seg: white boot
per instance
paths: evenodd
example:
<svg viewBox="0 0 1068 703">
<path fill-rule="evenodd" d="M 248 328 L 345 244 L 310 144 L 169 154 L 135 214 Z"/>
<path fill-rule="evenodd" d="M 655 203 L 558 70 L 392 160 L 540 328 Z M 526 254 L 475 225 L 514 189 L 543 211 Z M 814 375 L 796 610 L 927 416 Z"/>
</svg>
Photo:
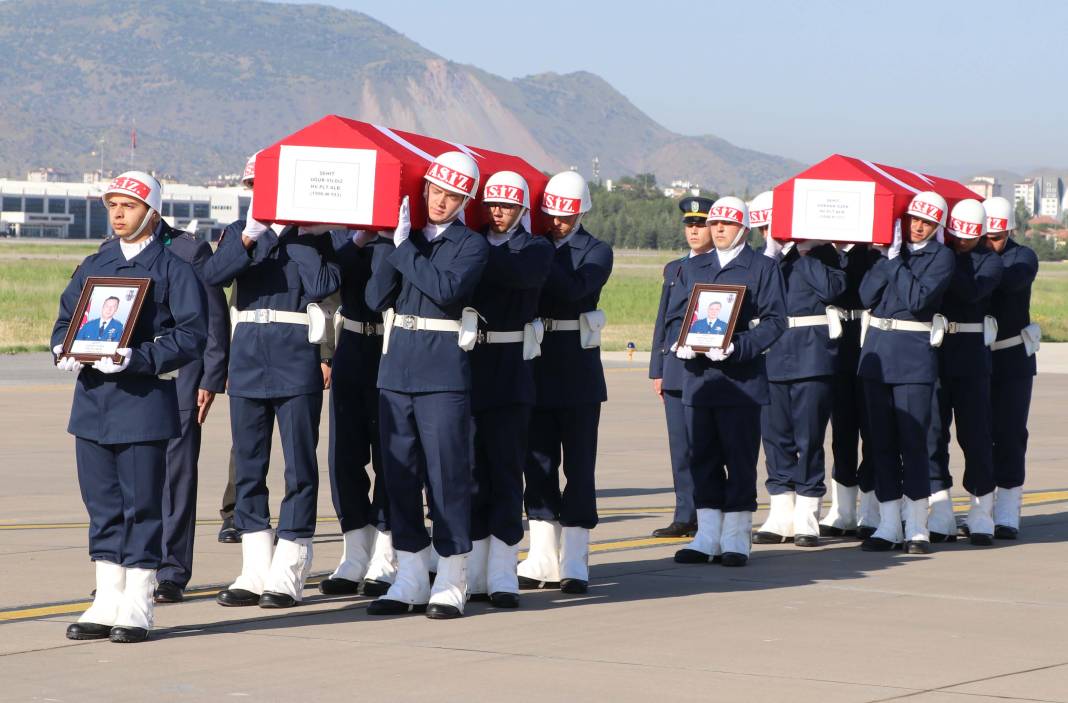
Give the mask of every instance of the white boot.
<svg viewBox="0 0 1068 703">
<path fill-rule="evenodd" d="M 777 544 L 785 541 L 794 535 L 794 525 L 795 493 L 791 491 L 779 494 L 769 495 L 770 507 L 768 517 L 758 530 L 755 539 L 757 543 Z"/>
<path fill-rule="evenodd" d="M 927 521 L 929 532 L 953 538 L 947 541 L 956 541 L 957 526 L 953 510 L 952 498 L 949 489 L 935 491 L 929 498 L 929 513 Z"/>
<path fill-rule="evenodd" d="M 438 563 L 441 558 L 432 542 L 430 547 L 429 568 L 430 573 L 437 573 L 438 569 Z"/>
<path fill-rule="evenodd" d="M 878 526 L 871 538 L 884 540 L 894 545 L 902 544 L 903 538 L 901 500 L 897 499 L 879 503 L 879 521 Z"/>
<path fill-rule="evenodd" d="M 431 588 L 429 579 L 430 557 L 430 546 L 416 553 L 396 550 L 398 567 L 394 581 L 388 592 L 379 600 L 389 600 L 414 605 L 424 605 L 429 601 Z"/>
<path fill-rule="evenodd" d="M 819 512 L 821 505 L 821 498 L 797 495 L 795 499 L 792 527 L 796 543 L 799 538 L 804 537 L 819 538 Z"/>
<path fill-rule="evenodd" d="M 904 496 L 903 501 L 904 522 L 904 536 L 907 546 L 906 553 L 928 553 L 930 549 L 930 538 L 927 524 L 929 508 L 929 498 L 914 500 Z"/>
<path fill-rule="evenodd" d="M 152 629 L 154 604 L 153 597 L 156 586 L 156 569 L 126 568 L 124 593 L 114 627 L 139 628 L 147 631 Z"/>
<path fill-rule="evenodd" d="M 116 622 L 122 602 L 125 585 L 125 568 L 118 564 L 97 559 L 95 563 L 95 573 L 96 591 L 92 604 L 78 619 L 78 623 L 87 623 L 111 626 Z"/>
<path fill-rule="evenodd" d="M 995 499 L 994 491 L 981 496 L 969 495 L 970 505 L 967 520 L 970 536 L 980 535 L 992 537 L 994 532 L 994 526 L 993 511 Z"/>
<path fill-rule="evenodd" d="M 244 590 L 259 595 L 264 591 L 264 587 L 271 566 L 274 543 L 274 534 L 271 529 L 243 534 L 241 539 L 242 561 L 242 572 L 231 586 L 230 590 Z"/>
<path fill-rule="evenodd" d="M 560 555 L 560 580 L 575 580 L 588 583 L 589 579 L 588 562 L 590 534 L 590 530 L 582 527 L 563 527 Z"/>
<path fill-rule="evenodd" d="M 489 544 L 487 566 L 487 590 L 490 594 L 499 593 L 510 593 L 519 594 L 517 571 L 517 566 L 519 547 L 518 543 L 514 545 L 508 545 L 495 537 L 489 537 Z"/>
<path fill-rule="evenodd" d="M 395 581 L 398 568 L 397 554 L 394 549 L 391 538 L 391 533 L 375 530 L 375 535 L 372 554 L 364 579 L 378 582 L 391 584 Z"/>
<path fill-rule="evenodd" d="M 328 578 L 333 579 L 343 579 L 355 583 L 361 581 L 367 572 L 372 544 L 377 532 L 373 526 L 369 525 L 362 528 L 348 531 L 343 534 L 343 551 L 339 565 Z"/>
<path fill-rule="evenodd" d="M 858 529 L 864 527 L 874 529 L 878 527 L 881 521 L 881 511 L 880 504 L 876 496 L 874 491 L 860 491 L 859 511 L 857 522 Z"/>
<path fill-rule="evenodd" d="M 467 556 L 466 573 L 468 594 L 472 596 L 477 595 L 488 595 L 487 574 L 490 543 L 490 538 L 472 541 L 472 549 Z"/>
<path fill-rule="evenodd" d="M 467 597 L 467 588 L 466 567 L 468 554 L 459 554 L 447 557 L 439 557 L 437 574 L 430 593 L 429 602 L 431 606 L 442 606 L 454 608 L 462 615 Z M 444 617 L 455 617 L 458 613 L 443 613 Z M 434 609 L 429 609 L 427 615 L 434 615 Z"/>
<path fill-rule="evenodd" d="M 1019 530 L 1022 498 L 1022 487 L 1004 488 L 998 487 L 995 492 L 993 511 L 993 518 L 996 526 L 1001 526 Z"/>
<path fill-rule="evenodd" d="M 560 546 L 561 526 L 556 521 L 529 520 L 530 545 L 527 558 L 518 564 L 517 571 L 518 576 L 538 582 L 542 585 L 557 584 L 560 579 Z"/>
<path fill-rule="evenodd" d="M 275 549 L 267 579 L 264 585 L 264 592 L 276 593 L 288 596 L 298 603 L 301 602 L 305 582 L 312 569 L 313 553 L 312 538 L 306 537 L 293 540 L 279 539 Z"/>
<path fill-rule="evenodd" d="M 705 561 L 721 554 L 720 546 L 723 524 L 723 514 L 721 510 L 717 509 L 698 508 L 696 511 L 698 528 L 693 540 L 683 548 L 680 552 L 694 552 L 705 555 Z M 686 564 L 689 560 L 681 560 L 677 553 L 676 560 Z"/>
<path fill-rule="evenodd" d="M 723 555 L 723 565 L 728 566 L 740 566 L 745 564 L 750 553 L 752 541 L 752 521 L 753 513 L 749 511 L 723 512 L 723 524 L 720 545 Z"/>
<path fill-rule="evenodd" d="M 831 479 L 831 494 L 832 504 L 827 514 L 820 520 L 819 524 L 843 533 L 857 529 L 857 497 L 859 490 L 857 486 L 846 486 Z"/>
</svg>

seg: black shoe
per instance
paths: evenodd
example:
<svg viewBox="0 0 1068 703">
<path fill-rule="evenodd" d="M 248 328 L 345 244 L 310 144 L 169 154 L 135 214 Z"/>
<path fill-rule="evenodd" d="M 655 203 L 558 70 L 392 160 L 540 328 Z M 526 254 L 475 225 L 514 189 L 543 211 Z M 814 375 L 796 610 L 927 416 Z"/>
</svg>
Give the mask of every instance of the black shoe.
<svg viewBox="0 0 1068 703">
<path fill-rule="evenodd" d="M 995 525 L 994 536 L 996 539 L 1011 540 L 1015 540 L 1018 538 L 1019 530 L 1013 527 L 1004 525 Z"/>
<path fill-rule="evenodd" d="M 519 607 L 519 598 L 518 594 L 509 592 L 494 592 L 489 596 L 492 607 L 499 608 L 513 609 Z"/>
<path fill-rule="evenodd" d="M 588 582 L 584 580 L 579 579 L 563 578 L 560 583 L 560 589 L 562 593 L 573 594 L 575 595 L 588 593 Z"/>
<path fill-rule="evenodd" d="M 841 537 L 847 535 L 848 531 L 842 528 L 820 524 L 819 527 L 819 535 L 825 537 Z"/>
<path fill-rule="evenodd" d="M 704 564 L 709 562 L 709 555 L 697 550 L 689 549 L 681 549 L 676 552 L 674 556 L 674 562 L 682 564 Z"/>
<path fill-rule="evenodd" d="M 992 546 L 994 542 L 994 536 L 991 534 L 972 532 L 969 537 L 970 544 L 974 546 Z"/>
<path fill-rule="evenodd" d="M 779 544 L 787 542 L 788 538 L 772 532 L 766 531 L 758 531 L 753 536 L 751 541 L 755 544 Z"/>
<path fill-rule="evenodd" d="M 524 590 L 556 589 L 560 587 L 560 582 L 543 581 L 519 575 L 518 578 L 519 589 Z"/>
<path fill-rule="evenodd" d="M 676 521 L 666 527 L 657 529 L 652 532 L 652 536 L 656 538 L 673 538 L 690 537 L 695 536 L 697 529 L 697 523 L 676 522 Z"/>
<path fill-rule="evenodd" d="M 731 552 L 726 552 L 722 554 L 721 565 L 727 567 L 745 567 L 748 561 L 748 556 L 744 554 Z"/>
<path fill-rule="evenodd" d="M 261 596 L 250 591 L 242 589 L 225 589 L 218 594 L 216 599 L 218 604 L 228 607 L 241 607 L 256 606 L 260 604 Z"/>
<path fill-rule="evenodd" d="M 73 640 L 91 640 L 108 638 L 112 628 L 112 626 L 86 622 L 84 623 L 74 623 L 68 626 L 66 630 L 66 638 Z"/>
<path fill-rule="evenodd" d="M 468 602 L 490 602 L 491 599 L 489 594 L 485 593 L 479 593 L 477 594 L 468 594 Z"/>
<path fill-rule="evenodd" d="M 431 603 L 426 608 L 425 614 L 428 619 L 453 619 L 462 617 L 462 612 L 456 607 L 451 605 L 436 603 Z"/>
<path fill-rule="evenodd" d="M 241 539 L 240 534 L 234 525 L 234 521 L 232 517 L 228 517 L 223 519 L 222 525 L 218 534 L 218 542 L 227 544 L 240 543 Z"/>
<path fill-rule="evenodd" d="M 350 595 L 359 593 L 359 582 L 357 582 L 342 578 L 326 578 L 319 582 L 318 590 L 325 595 Z"/>
<path fill-rule="evenodd" d="M 367 611 L 368 615 L 398 615 L 412 613 L 422 613 L 426 612 L 428 608 L 428 604 L 410 604 L 394 600 L 380 598 L 369 604 Z"/>
<path fill-rule="evenodd" d="M 165 580 L 159 582 L 154 592 L 154 599 L 155 603 L 178 603 L 184 601 L 184 589 L 173 581 Z"/>
<path fill-rule="evenodd" d="M 860 540 L 865 540 L 871 537 L 875 533 L 877 528 L 868 526 L 858 526 L 856 531 L 856 535 Z"/>
<path fill-rule="evenodd" d="M 296 607 L 299 603 L 296 599 L 287 594 L 266 591 L 260 596 L 259 603 L 259 607 L 269 609 L 279 609 Z"/>
<path fill-rule="evenodd" d="M 880 538 L 871 536 L 863 540 L 861 547 L 862 551 L 875 552 L 886 552 L 893 551 L 897 546 L 893 542 Z"/>
<path fill-rule="evenodd" d="M 819 546 L 819 537 L 815 535 L 795 535 L 794 540 L 794 546 L 810 548 Z"/>
<path fill-rule="evenodd" d="M 148 638 L 149 631 L 143 628 L 120 626 L 111 627 L 109 638 L 112 643 L 136 643 L 144 641 Z"/>
<path fill-rule="evenodd" d="M 929 532 L 930 543 L 955 543 L 957 540 L 957 535 L 950 535 L 937 532 Z"/>
<path fill-rule="evenodd" d="M 370 579 L 365 579 L 360 583 L 359 594 L 368 597 L 378 597 L 386 594 L 391 586 L 388 582 Z"/>
<path fill-rule="evenodd" d="M 930 542 L 926 540 L 909 540 L 905 542 L 904 551 L 907 554 L 930 554 L 932 550 Z"/>
</svg>

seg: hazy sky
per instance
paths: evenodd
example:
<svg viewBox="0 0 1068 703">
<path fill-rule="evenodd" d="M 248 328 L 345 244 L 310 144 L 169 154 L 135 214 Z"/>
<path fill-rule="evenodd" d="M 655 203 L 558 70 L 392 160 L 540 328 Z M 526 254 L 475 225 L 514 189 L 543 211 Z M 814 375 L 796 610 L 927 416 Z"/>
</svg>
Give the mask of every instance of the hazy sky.
<svg viewBox="0 0 1068 703">
<path fill-rule="evenodd" d="M 410 0 L 319 0 L 369 14 L 443 57 L 508 77 L 551 71 L 587 70 L 601 75 L 662 125 L 684 134 L 712 133 L 739 145 L 811 162 L 835 152 L 952 174 L 997 167 L 1020 171 L 1042 166 L 1068 167 L 1068 147 L 1061 128 L 1068 112 L 1068 87 L 1063 79 L 1068 39 L 1068 3 L 1055 0 L 888 1 L 786 1 L 746 0 L 696 2 L 539 0 L 530 3 L 474 0 L 438 3 Z"/>
</svg>

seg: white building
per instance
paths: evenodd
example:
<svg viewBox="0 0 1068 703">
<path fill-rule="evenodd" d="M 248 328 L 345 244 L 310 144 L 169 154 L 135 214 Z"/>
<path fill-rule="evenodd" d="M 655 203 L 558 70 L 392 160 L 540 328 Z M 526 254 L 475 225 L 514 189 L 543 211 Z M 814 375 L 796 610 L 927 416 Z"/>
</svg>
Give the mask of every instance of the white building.
<svg viewBox="0 0 1068 703">
<path fill-rule="evenodd" d="M 1034 216 L 1039 209 L 1039 198 L 1042 186 L 1042 178 L 1033 179 L 1029 178 L 1021 182 L 1015 183 L 1013 196 L 1014 202 L 1018 203 L 1022 201 L 1029 215 Z"/>
<path fill-rule="evenodd" d="M 669 187 L 663 188 L 663 193 L 665 197 L 674 198 L 680 198 L 689 195 L 696 196 L 700 195 L 700 189 L 699 184 L 683 180 L 673 180 Z"/>
<path fill-rule="evenodd" d="M 1052 177 L 1044 179 L 1041 191 L 1040 207 L 1039 212 L 1042 215 L 1051 217 L 1056 219 L 1060 219 L 1062 199 L 1064 195 L 1064 187 L 1063 180 L 1059 177 Z"/>
<path fill-rule="evenodd" d="M 1001 186 L 996 177 L 986 176 L 977 176 L 968 183 L 967 187 L 984 199 L 999 196 L 1001 195 Z"/>
<path fill-rule="evenodd" d="M 0 179 L 0 236 L 102 239 L 111 234 L 105 207 L 100 198 L 105 182 L 83 183 Z M 250 192 L 240 187 L 208 187 L 168 183 L 163 185 L 163 218 L 171 225 L 180 229 L 187 227 L 191 220 L 197 220 L 197 234 L 212 240 L 217 239 L 228 224 L 244 215 L 250 199 Z"/>
</svg>

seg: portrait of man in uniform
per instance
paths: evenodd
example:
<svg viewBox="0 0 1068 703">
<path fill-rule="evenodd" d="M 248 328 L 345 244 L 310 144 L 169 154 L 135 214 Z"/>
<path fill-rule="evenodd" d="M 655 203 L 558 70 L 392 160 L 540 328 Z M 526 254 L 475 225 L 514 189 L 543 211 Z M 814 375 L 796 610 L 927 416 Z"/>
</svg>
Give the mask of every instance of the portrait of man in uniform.
<svg viewBox="0 0 1068 703">
<path fill-rule="evenodd" d="M 714 300 L 707 305 L 705 317 L 694 319 L 689 332 L 697 334 L 710 334 L 721 335 L 726 333 L 727 329 L 727 322 L 720 317 L 724 305 L 719 300 Z"/>
<path fill-rule="evenodd" d="M 700 284 L 691 293 L 685 320 L 689 321 L 688 325 L 684 326 L 679 344 L 703 350 L 714 348 L 724 348 L 729 344 L 740 308 L 739 304 L 744 293 L 744 287 L 713 284 Z"/>
<path fill-rule="evenodd" d="M 148 286 L 142 279 L 127 279 L 112 277 L 92 277 L 83 290 L 77 309 L 67 336 L 68 343 L 64 353 L 69 355 L 98 358 L 104 356 L 115 354 L 117 349 L 124 346 L 131 333 Z"/>
<path fill-rule="evenodd" d="M 117 296 L 109 295 L 101 304 L 99 317 L 87 320 L 81 327 L 76 336 L 76 340 L 95 341 L 117 341 L 122 334 L 123 323 L 115 317 L 121 303 Z"/>
</svg>

